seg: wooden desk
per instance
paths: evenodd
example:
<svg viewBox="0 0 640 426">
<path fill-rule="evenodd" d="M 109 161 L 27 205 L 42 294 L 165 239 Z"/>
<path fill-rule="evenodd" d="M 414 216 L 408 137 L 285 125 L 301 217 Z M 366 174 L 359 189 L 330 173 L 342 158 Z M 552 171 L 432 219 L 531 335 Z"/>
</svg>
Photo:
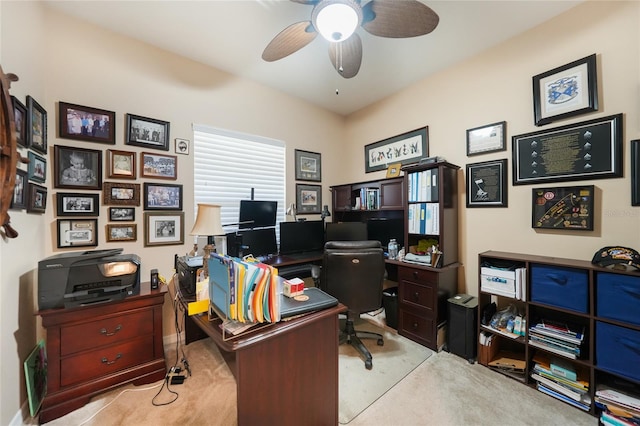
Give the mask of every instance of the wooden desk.
<svg viewBox="0 0 640 426">
<path fill-rule="evenodd" d="M 341 304 L 334 307 L 275 324 L 268 324 L 230 340 L 223 340 L 218 320 L 210 322 L 207 315 L 198 315 L 185 318 L 186 344 L 194 340 L 194 325 L 214 340 L 237 381 L 237 407 L 238 425 L 337 425 L 338 418 L 338 314 L 347 309 Z"/>
</svg>

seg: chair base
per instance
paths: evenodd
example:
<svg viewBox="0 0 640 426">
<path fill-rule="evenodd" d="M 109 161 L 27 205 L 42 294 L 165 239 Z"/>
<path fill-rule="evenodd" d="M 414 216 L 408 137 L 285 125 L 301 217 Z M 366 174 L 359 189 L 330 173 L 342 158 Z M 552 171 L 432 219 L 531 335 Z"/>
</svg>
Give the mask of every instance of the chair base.
<svg viewBox="0 0 640 426">
<path fill-rule="evenodd" d="M 384 344 L 383 336 L 381 334 L 372 332 L 355 330 L 353 319 L 347 317 L 345 325 L 345 329 L 340 331 L 339 344 L 348 343 L 356 349 L 364 358 L 365 365 L 366 369 L 372 369 L 372 355 L 362 342 L 360 339 L 365 338 L 377 339 L 377 344 L 382 347 Z"/>
</svg>

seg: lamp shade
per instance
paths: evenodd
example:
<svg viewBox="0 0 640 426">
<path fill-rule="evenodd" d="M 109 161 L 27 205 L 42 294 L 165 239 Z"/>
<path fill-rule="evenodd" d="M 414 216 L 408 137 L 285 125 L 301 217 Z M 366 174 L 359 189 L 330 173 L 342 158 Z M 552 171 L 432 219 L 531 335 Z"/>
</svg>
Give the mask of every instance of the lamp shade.
<svg viewBox="0 0 640 426">
<path fill-rule="evenodd" d="M 331 42 L 340 42 L 349 38 L 354 32 L 362 19 L 362 11 L 358 3 L 353 0 L 326 0 L 318 3 L 312 12 L 312 22 L 317 31 L 327 40 Z"/>
<path fill-rule="evenodd" d="M 217 205 L 199 203 L 198 206 L 196 221 L 190 234 L 191 235 L 211 236 L 216 235 L 224 235 L 225 233 L 222 227 L 221 220 L 221 206 Z"/>
</svg>

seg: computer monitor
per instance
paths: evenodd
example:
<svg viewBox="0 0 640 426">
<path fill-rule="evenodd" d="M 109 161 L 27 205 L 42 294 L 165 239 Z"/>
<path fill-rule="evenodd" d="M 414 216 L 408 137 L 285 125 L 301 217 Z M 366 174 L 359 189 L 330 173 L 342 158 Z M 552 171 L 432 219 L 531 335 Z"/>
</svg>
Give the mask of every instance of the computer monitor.
<svg viewBox="0 0 640 426">
<path fill-rule="evenodd" d="M 386 248 L 389 242 L 392 238 L 396 239 L 399 247 L 404 247 L 404 220 L 400 218 L 395 218 L 387 219 L 381 218 L 379 219 L 369 219 L 367 222 L 367 236 L 369 240 L 376 240 L 380 242 L 382 246 Z"/>
<path fill-rule="evenodd" d="M 243 257 L 250 254 L 255 257 L 259 257 L 277 254 L 277 248 L 275 228 L 267 228 L 242 231 L 240 234 L 241 242 L 240 253 Z"/>
<path fill-rule="evenodd" d="M 356 241 L 367 240 L 367 224 L 364 222 L 338 222 L 336 223 L 332 222 L 326 224 L 326 241 Z"/>
<path fill-rule="evenodd" d="M 290 254 L 317 251 L 322 251 L 324 246 L 324 221 L 298 221 L 296 222 L 280 222 L 280 254 Z"/>
<path fill-rule="evenodd" d="M 276 226 L 277 201 L 244 200 L 240 200 L 239 217 L 239 228 L 244 229 L 271 227 Z"/>
</svg>

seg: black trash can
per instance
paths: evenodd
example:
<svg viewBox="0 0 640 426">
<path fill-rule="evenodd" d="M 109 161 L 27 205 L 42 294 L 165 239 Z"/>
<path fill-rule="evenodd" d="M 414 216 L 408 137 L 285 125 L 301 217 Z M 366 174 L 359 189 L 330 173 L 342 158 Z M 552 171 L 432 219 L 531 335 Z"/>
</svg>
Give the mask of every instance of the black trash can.
<svg viewBox="0 0 640 426">
<path fill-rule="evenodd" d="M 398 316 L 398 287 L 391 287 L 383 291 L 382 303 L 385 310 L 386 324 L 392 328 L 397 329 Z"/>
</svg>

